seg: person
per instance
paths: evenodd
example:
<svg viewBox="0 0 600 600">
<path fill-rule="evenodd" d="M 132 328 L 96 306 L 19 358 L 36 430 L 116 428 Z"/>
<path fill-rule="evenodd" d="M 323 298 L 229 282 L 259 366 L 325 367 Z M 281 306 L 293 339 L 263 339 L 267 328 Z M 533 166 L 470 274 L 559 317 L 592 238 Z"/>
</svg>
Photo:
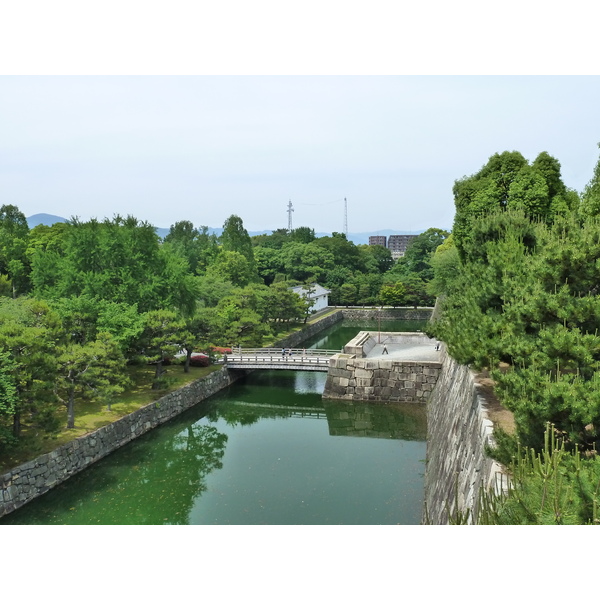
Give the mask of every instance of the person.
<svg viewBox="0 0 600 600">
<path fill-rule="evenodd" d="M 435 345 L 435 350 L 438 351 L 439 351 L 440 347 L 440 342 L 437 342 L 436 347 Z"/>
<path fill-rule="evenodd" d="M 285 356 L 285 349 L 283 346 L 281 351 L 282 353 L 281 355 L 283 359 Z"/>
<path fill-rule="evenodd" d="M 383 346 L 382 356 L 384 354 L 388 354 L 388 351 L 387 346 L 385 343 Z"/>
</svg>

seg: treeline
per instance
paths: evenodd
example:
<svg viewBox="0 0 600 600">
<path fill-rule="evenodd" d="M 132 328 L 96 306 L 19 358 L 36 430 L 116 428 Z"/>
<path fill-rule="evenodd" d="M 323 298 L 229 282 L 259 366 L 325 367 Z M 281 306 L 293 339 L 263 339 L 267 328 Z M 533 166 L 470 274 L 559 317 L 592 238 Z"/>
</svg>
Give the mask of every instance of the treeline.
<svg viewBox="0 0 600 600">
<path fill-rule="evenodd" d="M 394 264 L 387 248 L 356 246 L 340 234 L 317 239 L 311 229 L 303 228 L 250 238 L 239 216 L 227 218 L 220 238 L 186 220 L 174 224 L 163 241 L 157 235 L 154 226 L 130 216 L 84 222 L 77 220 L 29 229 L 26 218 L 15 205 L 0 207 L 0 450 L 18 442 L 24 424 L 48 433 L 57 429 L 62 406 L 67 413 L 67 427 L 74 427 L 75 402 L 102 397 L 110 408 L 110 399 L 129 385 L 126 366 L 138 363 L 152 363 L 156 369 L 153 387 L 163 386 L 164 365 L 176 355 L 184 354 L 183 368 L 188 369 L 193 351 L 210 353 L 213 347 L 260 346 L 271 343 L 293 324 L 305 322 L 315 300 L 291 292 L 292 285 L 303 285 L 309 293 L 313 283 L 321 283 L 332 290 L 332 302 L 355 304 L 412 302 L 410 282 L 422 292 L 414 301 L 431 303 L 434 297 L 423 292 L 432 276 L 428 262 L 434 248 L 448 233 L 431 230 L 418 238 L 405 260 Z M 398 292 L 394 298 L 385 295 L 388 288 Z"/>
<path fill-rule="evenodd" d="M 530 164 L 516 151 L 494 155 L 477 174 L 457 181 L 453 189 L 456 212 L 453 234 L 441 245 L 432 261 L 435 276 L 432 288 L 441 296 L 441 316 L 429 331 L 446 342 L 450 353 L 458 362 L 490 370 L 500 402 L 514 413 L 517 431 L 515 437 L 499 434 L 500 446 L 495 455 L 507 464 L 522 455 L 522 446 L 540 452 L 535 460 L 520 459 L 512 467 L 519 470 L 518 489 L 509 495 L 509 500 L 495 504 L 489 522 L 560 522 L 567 513 L 572 520 L 574 506 L 579 506 L 579 522 L 596 521 L 599 486 L 596 453 L 600 435 L 600 160 L 583 194 L 567 189 L 562 180 L 559 162 L 544 152 Z M 562 465 L 577 463 L 577 470 L 561 472 L 563 486 L 559 498 L 536 507 L 530 494 L 550 498 L 539 490 L 557 480 L 552 461 L 553 448 L 577 452 L 572 461 L 562 460 Z M 548 423 L 557 442 L 548 445 Z M 583 479 L 596 483 L 583 486 Z M 529 501 L 522 500 L 526 488 Z M 589 475 L 582 479 L 581 468 Z"/>
<path fill-rule="evenodd" d="M 436 297 L 429 288 L 433 273 L 430 261 L 436 248 L 449 236 L 448 231 L 432 228 L 421 234 L 412 241 L 403 257 L 394 261 L 388 248 L 376 245 L 356 245 L 347 239 L 344 234 L 334 232 L 331 236 L 316 238 L 313 230 L 306 227 L 301 227 L 291 232 L 281 229 L 269 235 L 256 236 L 252 239 L 259 275 L 266 284 L 281 282 L 296 283 L 316 282 L 331 290 L 329 301 L 330 305 L 361 306 L 382 304 L 396 306 L 433 306 Z"/>
</svg>

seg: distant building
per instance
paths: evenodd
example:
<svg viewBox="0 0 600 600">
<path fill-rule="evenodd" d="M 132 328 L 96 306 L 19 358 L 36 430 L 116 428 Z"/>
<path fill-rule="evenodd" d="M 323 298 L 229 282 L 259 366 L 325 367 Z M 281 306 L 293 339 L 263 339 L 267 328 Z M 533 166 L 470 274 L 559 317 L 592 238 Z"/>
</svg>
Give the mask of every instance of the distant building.
<svg viewBox="0 0 600 600">
<path fill-rule="evenodd" d="M 307 297 L 315 300 L 315 302 L 311 309 L 312 314 L 324 308 L 328 307 L 328 297 L 331 292 L 318 284 L 314 283 L 306 286 L 298 286 L 291 288 L 292 291 L 303 297 Z"/>
<path fill-rule="evenodd" d="M 404 255 L 409 244 L 413 240 L 419 236 L 415 235 L 390 235 L 388 239 L 388 248 L 392 254 L 392 258 L 396 260 Z"/>
<path fill-rule="evenodd" d="M 369 245 L 379 245 L 385 247 L 386 247 L 386 237 L 384 236 L 370 236 L 369 239 Z"/>
</svg>

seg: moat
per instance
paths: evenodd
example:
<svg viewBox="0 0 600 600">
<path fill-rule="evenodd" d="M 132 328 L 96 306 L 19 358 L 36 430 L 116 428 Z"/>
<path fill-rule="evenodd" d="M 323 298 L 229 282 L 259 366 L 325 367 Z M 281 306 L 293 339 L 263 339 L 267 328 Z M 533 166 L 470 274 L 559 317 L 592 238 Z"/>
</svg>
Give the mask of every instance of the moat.
<svg viewBox="0 0 600 600">
<path fill-rule="evenodd" d="M 412 405 L 383 405 L 323 401 L 321 397 L 327 374 L 318 372 L 258 371 L 166 424 L 142 436 L 36 500 L 0 520 L 0 524 L 419 524 L 422 514 L 426 436 L 425 407 Z M 377 328 L 377 322 L 341 323 L 307 342 L 307 346 L 337 349 L 362 329 Z M 387 331 L 413 331 L 423 327 L 424 322 L 388 321 L 384 324 Z"/>
</svg>

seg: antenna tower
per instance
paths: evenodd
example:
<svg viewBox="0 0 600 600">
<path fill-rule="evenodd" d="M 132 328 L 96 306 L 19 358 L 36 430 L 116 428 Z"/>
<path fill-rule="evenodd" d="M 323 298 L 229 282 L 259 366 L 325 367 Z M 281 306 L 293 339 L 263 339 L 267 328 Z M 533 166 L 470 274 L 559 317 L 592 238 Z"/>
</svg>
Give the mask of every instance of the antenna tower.
<svg viewBox="0 0 600 600">
<path fill-rule="evenodd" d="M 288 211 L 287 209 L 288 215 L 288 230 L 291 234 L 292 230 L 292 214 L 294 211 L 291 200 L 288 203 Z"/>
<path fill-rule="evenodd" d="M 348 229 L 347 210 L 347 201 L 345 197 L 344 200 L 344 227 L 343 231 L 347 239 L 348 233 Z"/>
</svg>

